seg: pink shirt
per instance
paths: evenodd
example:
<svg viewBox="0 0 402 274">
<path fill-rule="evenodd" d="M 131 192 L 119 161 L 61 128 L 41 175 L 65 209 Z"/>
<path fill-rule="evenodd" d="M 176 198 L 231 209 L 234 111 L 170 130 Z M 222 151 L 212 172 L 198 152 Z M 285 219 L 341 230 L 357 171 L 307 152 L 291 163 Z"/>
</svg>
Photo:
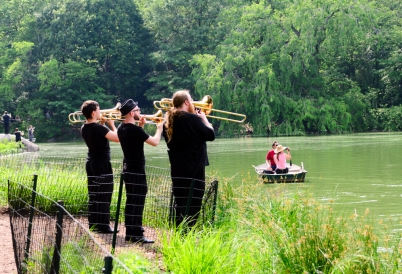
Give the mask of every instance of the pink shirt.
<svg viewBox="0 0 402 274">
<path fill-rule="evenodd" d="M 286 157 L 285 153 L 281 152 L 280 154 L 279 152 L 279 160 L 277 159 L 277 155 L 275 155 L 275 160 L 277 168 L 278 169 L 285 169 L 286 167 Z"/>
</svg>

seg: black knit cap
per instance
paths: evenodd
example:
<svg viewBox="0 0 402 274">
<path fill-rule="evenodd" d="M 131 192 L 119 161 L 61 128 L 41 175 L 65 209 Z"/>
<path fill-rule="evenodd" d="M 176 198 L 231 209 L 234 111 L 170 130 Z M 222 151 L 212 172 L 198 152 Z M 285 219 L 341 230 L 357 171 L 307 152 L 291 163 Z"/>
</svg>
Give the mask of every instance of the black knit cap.
<svg viewBox="0 0 402 274">
<path fill-rule="evenodd" d="M 122 104 L 120 108 L 119 109 L 123 117 L 124 116 L 126 115 L 131 111 L 137 106 L 137 102 L 135 102 L 131 99 L 129 99 L 122 103 Z"/>
</svg>

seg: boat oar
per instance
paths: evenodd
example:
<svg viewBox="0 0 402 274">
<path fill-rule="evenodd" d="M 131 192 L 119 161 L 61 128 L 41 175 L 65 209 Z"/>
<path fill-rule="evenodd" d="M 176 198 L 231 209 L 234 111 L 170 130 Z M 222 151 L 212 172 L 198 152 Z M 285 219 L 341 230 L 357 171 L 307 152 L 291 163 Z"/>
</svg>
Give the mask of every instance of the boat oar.
<svg viewBox="0 0 402 274">
<path fill-rule="evenodd" d="M 290 160 L 290 166 L 292 166 L 292 160 Z M 285 148 L 289 151 L 290 152 L 289 148 Z"/>
</svg>

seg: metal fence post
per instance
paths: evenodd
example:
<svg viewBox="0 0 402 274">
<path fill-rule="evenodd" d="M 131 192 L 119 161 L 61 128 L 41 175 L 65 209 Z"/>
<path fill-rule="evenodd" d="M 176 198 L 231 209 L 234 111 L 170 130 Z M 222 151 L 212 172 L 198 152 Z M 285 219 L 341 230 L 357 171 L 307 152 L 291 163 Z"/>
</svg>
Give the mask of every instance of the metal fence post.
<svg viewBox="0 0 402 274">
<path fill-rule="evenodd" d="M 29 221 L 28 225 L 27 238 L 24 256 L 24 264 L 26 267 L 29 256 L 30 245 L 31 241 L 32 231 L 32 224 L 34 213 L 34 209 L 36 197 L 36 193 L 37 181 L 38 176 L 36 173 L 33 177 L 33 182 L 32 191 L 30 208 L 29 213 Z"/>
<path fill-rule="evenodd" d="M 119 219 L 121 204 L 123 189 L 124 175 L 122 172 L 120 175 L 120 179 L 118 197 L 117 204 L 115 221 L 114 226 L 114 231 L 112 241 L 112 249 L 111 253 L 114 254 L 116 243 L 117 235 L 117 231 L 118 227 Z"/>
<path fill-rule="evenodd" d="M 174 201 L 174 195 L 172 190 L 170 193 L 169 210 L 169 221 L 172 221 L 170 222 L 175 223 L 176 215 L 175 217 Z"/>
<path fill-rule="evenodd" d="M 107 256 L 104 258 L 105 264 L 103 270 L 102 268 L 102 273 L 105 274 L 111 274 L 113 269 L 113 258 L 111 256 Z"/>
<path fill-rule="evenodd" d="M 62 236 L 63 214 L 64 216 L 64 202 L 62 201 L 58 201 L 58 206 L 57 204 L 58 209 L 57 213 L 56 232 L 56 239 L 54 249 L 52 262 L 50 272 L 51 273 L 59 274 L 60 264 L 61 246 Z"/>
<path fill-rule="evenodd" d="M 215 220 L 216 208 L 218 193 L 218 181 L 216 180 L 213 181 L 215 187 L 214 188 L 215 195 L 213 204 L 212 211 L 211 223 L 214 223 Z"/>
</svg>

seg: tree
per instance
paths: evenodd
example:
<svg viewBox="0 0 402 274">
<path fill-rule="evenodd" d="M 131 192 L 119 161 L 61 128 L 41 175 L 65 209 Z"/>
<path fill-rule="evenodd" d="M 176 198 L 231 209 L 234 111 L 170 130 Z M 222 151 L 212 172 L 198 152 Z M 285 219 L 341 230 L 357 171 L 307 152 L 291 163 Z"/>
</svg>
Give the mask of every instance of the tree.
<svg viewBox="0 0 402 274">
<path fill-rule="evenodd" d="M 67 114 L 78 109 L 84 100 L 91 99 L 99 101 L 103 107 L 113 106 L 119 99 L 133 98 L 144 101 L 143 95 L 146 89 L 145 76 L 148 72 L 148 61 L 150 37 L 132 0 L 77 0 L 67 0 L 52 2 L 45 0 L 39 2 L 29 9 L 30 13 L 19 13 L 23 18 L 10 20 L 3 32 L 14 30 L 9 47 L 5 39 L 0 40 L 0 47 L 8 49 L 0 57 L 2 78 L 0 84 L 0 91 L 4 98 L 14 103 L 13 108 L 24 116 L 29 115 L 30 123 L 40 123 L 43 127 L 37 127 L 37 138 L 65 137 L 68 130 Z M 30 50 L 18 52 L 24 46 Z M 46 113 L 50 113 L 50 119 L 46 119 Z M 11 0 L 6 3 L 14 7 Z M 18 13 L 16 8 L 13 12 Z"/>
<path fill-rule="evenodd" d="M 189 62 L 194 54 L 204 54 L 214 52 L 216 47 L 222 40 L 225 34 L 225 30 L 220 27 L 220 12 L 231 1 L 191 0 L 176 0 L 172 1 L 160 0 L 154 0 L 152 1 L 139 1 L 146 25 L 151 31 L 154 36 L 155 42 L 155 50 L 151 55 L 153 69 L 149 76 L 149 81 L 154 84 L 146 93 L 147 99 L 159 99 L 163 97 L 170 97 L 173 92 L 178 89 L 188 89 L 193 90 L 195 80 L 191 74 L 191 68 Z"/>
<path fill-rule="evenodd" d="M 144 77 L 148 70 L 147 66 L 148 46 L 150 42 L 150 37 L 147 31 L 143 26 L 142 20 L 134 3 L 130 0 L 86 0 L 72 1 L 68 0 L 47 6 L 41 13 L 36 22 L 31 26 L 35 31 L 36 56 L 37 60 L 46 61 L 51 56 L 64 63 L 70 60 L 82 63 L 86 63 L 96 69 L 99 78 L 97 82 L 108 93 L 116 98 L 141 97 L 145 90 L 143 89 Z"/>
<path fill-rule="evenodd" d="M 351 56 L 357 56 L 354 51 L 359 47 L 369 47 L 374 41 L 366 37 L 374 32 L 377 10 L 373 2 L 367 1 L 305 1 L 293 2 L 281 10 L 271 8 L 265 0 L 244 7 L 244 11 L 236 26 L 221 45 L 216 55 L 198 55 L 193 58 L 194 69 L 193 74 L 198 80 L 196 85 L 198 93 L 211 93 L 218 107 L 225 106 L 248 115 L 256 133 L 265 133 L 268 126 L 272 131 L 282 134 L 313 131 L 341 132 L 350 130 L 352 121 L 348 106 L 343 102 L 347 93 L 349 95 L 356 82 L 347 80 L 357 69 L 343 71 L 340 60 L 346 60 L 344 64 L 355 64 L 357 60 L 347 60 Z M 359 98 L 360 89 L 353 89 L 353 93 Z M 226 130 L 231 126 L 223 124 L 221 130 Z M 362 62 L 362 67 L 368 63 Z"/>
</svg>

